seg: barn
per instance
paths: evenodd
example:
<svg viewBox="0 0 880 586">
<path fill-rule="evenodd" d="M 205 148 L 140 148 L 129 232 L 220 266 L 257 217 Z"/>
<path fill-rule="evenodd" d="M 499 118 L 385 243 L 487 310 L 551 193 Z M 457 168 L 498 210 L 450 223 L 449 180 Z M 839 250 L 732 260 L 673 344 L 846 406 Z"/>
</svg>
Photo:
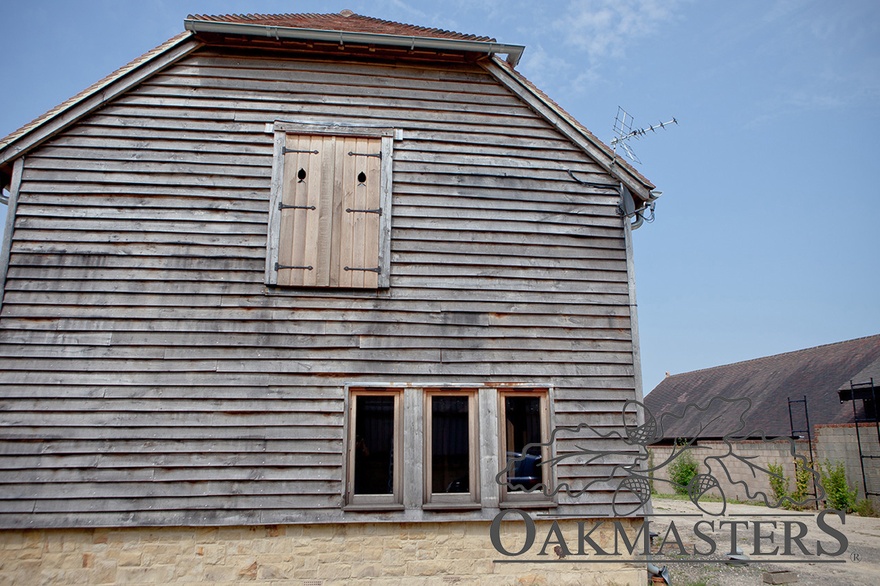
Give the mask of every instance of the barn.
<svg viewBox="0 0 880 586">
<path fill-rule="evenodd" d="M 0 263 L 0 556 L 0 582 L 31 576 L 84 583 L 281 581 L 312 586 L 356 581 L 513 584 L 527 576 L 565 583 L 641 583 L 646 573 L 638 564 L 506 564 L 489 540 L 490 523 L 504 510 L 523 510 L 537 522 L 576 531 L 576 520 L 614 517 L 620 473 L 607 463 L 558 458 L 585 444 L 552 431 L 582 423 L 602 432 L 586 442 L 609 453 L 637 455 L 639 447 L 624 441 L 625 403 L 642 398 L 631 233 L 655 187 L 515 69 L 524 48 L 483 37 L 381 20 L 345 11 L 335 14 L 189 16 L 181 33 L 0 141 L 0 182 L 9 192 L 9 213 Z M 557 486 L 590 487 L 577 497 Z"/>
</svg>

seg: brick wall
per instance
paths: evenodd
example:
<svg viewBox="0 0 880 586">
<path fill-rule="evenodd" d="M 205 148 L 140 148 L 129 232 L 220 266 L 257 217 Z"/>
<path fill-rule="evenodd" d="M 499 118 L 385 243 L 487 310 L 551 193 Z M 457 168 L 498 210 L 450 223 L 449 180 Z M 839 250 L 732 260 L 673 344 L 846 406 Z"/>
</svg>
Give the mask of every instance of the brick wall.
<svg viewBox="0 0 880 586">
<path fill-rule="evenodd" d="M 162 528 L 0 531 L 0 584 L 171 584 L 190 583 L 223 584 L 261 583 L 300 586 L 328 586 L 365 583 L 376 586 L 414 584 L 445 586 L 455 584 L 528 586 L 573 584 L 602 585 L 644 584 L 647 580 L 644 564 L 534 563 L 498 563 L 492 560 L 505 558 L 492 547 L 488 522 L 307 525 L 227 528 Z M 551 545 L 546 556 L 536 556 L 548 535 L 549 521 L 537 521 L 536 545 L 519 559 L 558 559 Z M 502 542 L 513 551 L 523 545 L 522 521 L 502 523 Z M 575 521 L 558 521 L 571 549 L 576 548 L 577 528 Z M 599 544 L 612 542 L 613 530 L 602 527 L 593 536 Z"/>
</svg>

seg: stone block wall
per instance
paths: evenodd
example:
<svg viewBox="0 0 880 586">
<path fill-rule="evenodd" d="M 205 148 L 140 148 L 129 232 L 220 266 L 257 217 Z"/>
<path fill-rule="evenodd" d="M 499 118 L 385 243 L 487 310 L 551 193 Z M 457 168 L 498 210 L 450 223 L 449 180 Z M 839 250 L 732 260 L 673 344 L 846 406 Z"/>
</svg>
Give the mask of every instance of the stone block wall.
<svg viewBox="0 0 880 586">
<path fill-rule="evenodd" d="M 855 434 L 855 424 L 838 424 L 816 425 L 813 441 L 813 456 L 818 464 L 844 462 L 849 486 L 858 489 L 858 499 L 865 499 L 865 493 L 860 462 L 858 439 Z M 697 441 L 696 448 L 691 451 L 698 463 L 700 473 L 708 472 L 704 459 L 710 456 L 722 456 L 731 452 L 765 469 L 771 464 L 781 464 L 788 480 L 790 490 L 794 488 L 794 462 L 790 453 L 789 440 L 767 441 L 748 440 L 732 442 L 730 449 L 724 441 Z M 875 424 L 865 423 L 859 426 L 863 454 L 871 457 L 864 458 L 865 474 L 868 491 L 880 493 L 880 439 Z M 765 492 L 772 500 L 773 494 L 768 475 L 759 473 L 754 476 L 746 463 L 728 456 L 723 458 L 725 465 L 735 481 L 745 482 L 753 495 L 757 491 Z M 730 482 L 723 470 L 715 470 L 715 464 L 710 460 L 714 474 L 728 499 L 750 500 L 743 484 Z M 654 472 L 654 491 L 665 494 L 674 492 L 669 481 L 669 463 Z M 654 446 L 649 449 L 652 456 L 653 467 L 658 467 L 669 458 L 672 451 L 671 446 Z M 797 440 L 795 444 L 797 453 L 809 459 L 809 443 L 805 440 Z M 880 509 L 880 496 L 871 496 L 875 509 Z"/>
<path fill-rule="evenodd" d="M 880 440 L 875 424 L 867 423 L 859 424 L 862 453 L 867 456 L 874 456 L 864 459 L 865 473 L 865 482 L 863 482 L 859 451 L 859 440 L 856 436 L 855 423 L 841 424 L 817 425 L 815 442 L 818 463 L 823 464 L 827 460 L 831 462 L 844 462 L 847 479 L 850 486 L 858 489 L 859 499 L 865 499 L 864 485 L 866 481 L 868 492 L 880 492 Z M 880 510 L 880 496 L 870 496 L 875 508 Z"/>
<path fill-rule="evenodd" d="M 783 466 L 784 474 L 791 479 L 790 489 L 794 489 L 794 462 L 791 452 L 791 443 L 787 440 L 770 441 L 746 440 L 731 442 L 730 447 L 725 441 L 697 441 L 696 447 L 689 450 L 698 463 L 698 473 L 709 473 L 705 461 L 706 457 L 714 456 L 722 458 L 726 471 L 718 466 L 717 461 L 709 460 L 712 475 L 717 479 L 727 499 L 744 501 L 753 500 L 753 496 L 760 492 L 766 494 L 771 503 L 774 498 L 768 475 L 759 471 L 755 473 L 744 460 L 767 471 L 769 464 L 779 464 Z M 672 446 L 654 446 L 649 449 L 652 456 L 652 466 L 660 468 L 654 472 L 654 491 L 664 494 L 674 493 L 672 485 L 668 483 L 670 464 L 660 467 L 672 454 Z M 795 451 L 809 459 L 809 445 L 807 441 L 795 441 Z"/>
<path fill-rule="evenodd" d="M 294 586 L 329 586 L 359 584 L 383 586 L 418 584 L 445 586 L 458 584 L 523 586 L 554 585 L 642 585 L 648 581 L 644 564 L 614 564 L 564 563 L 553 550 L 552 541 L 545 556 L 537 555 L 549 532 L 550 521 L 537 521 L 535 546 L 516 559 L 553 560 L 559 563 L 498 563 L 504 556 L 497 552 L 490 541 L 489 522 L 343 524 L 245 527 L 196 528 L 55 529 L 0 532 L 0 584 L 219 584 L 282 584 Z M 523 546 L 523 525 L 522 521 L 501 523 L 501 542 L 513 552 Z M 578 531 L 576 521 L 558 521 L 571 549 L 576 549 Z M 605 525 L 592 534 L 598 544 L 613 543 L 614 531 Z M 638 532 L 634 520 L 624 520 L 625 525 Z"/>
</svg>

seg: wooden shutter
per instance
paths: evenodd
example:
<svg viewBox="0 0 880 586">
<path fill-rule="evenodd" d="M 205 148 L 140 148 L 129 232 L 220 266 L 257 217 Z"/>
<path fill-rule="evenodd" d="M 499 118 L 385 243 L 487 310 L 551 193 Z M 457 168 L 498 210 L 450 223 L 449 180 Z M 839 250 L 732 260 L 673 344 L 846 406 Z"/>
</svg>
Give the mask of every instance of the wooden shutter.
<svg viewBox="0 0 880 586">
<path fill-rule="evenodd" d="M 382 214 L 389 211 L 382 209 L 382 139 L 345 136 L 286 134 L 283 142 L 281 168 L 279 180 L 281 194 L 278 210 L 277 261 L 271 269 L 270 282 L 283 286 L 366 288 L 379 288 L 381 270 L 380 249 Z"/>
</svg>

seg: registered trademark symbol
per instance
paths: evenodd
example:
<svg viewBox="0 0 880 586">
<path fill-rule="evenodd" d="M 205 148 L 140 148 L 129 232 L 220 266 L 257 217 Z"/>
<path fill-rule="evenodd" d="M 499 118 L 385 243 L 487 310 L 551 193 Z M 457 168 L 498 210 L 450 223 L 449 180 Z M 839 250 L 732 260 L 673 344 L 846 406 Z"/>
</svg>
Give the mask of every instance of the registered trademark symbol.
<svg viewBox="0 0 880 586">
<path fill-rule="evenodd" d="M 852 552 L 850 556 L 852 561 L 855 562 L 859 562 L 861 561 L 860 554 L 857 552 Z"/>
</svg>

